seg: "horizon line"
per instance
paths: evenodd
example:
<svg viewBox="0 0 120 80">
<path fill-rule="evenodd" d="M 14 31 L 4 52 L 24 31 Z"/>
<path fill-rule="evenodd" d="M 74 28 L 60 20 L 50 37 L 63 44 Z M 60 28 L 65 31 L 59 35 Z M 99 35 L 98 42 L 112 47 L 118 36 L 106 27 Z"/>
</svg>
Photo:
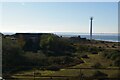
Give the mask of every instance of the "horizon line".
<svg viewBox="0 0 120 80">
<path fill-rule="evenodd" d="M 5 33 L 15 34 L 16 33 L 59 33 L 57 34 L 62 33 L 70 33 L 83 34 L 91 34 L 88 32 L 0 32 L 0 33 L 4 34 Z M 120 34 L 119 32 L 115 32 L 107 33 L 108 32 L 104 33 L 106 32 L 102 33 L 103 32 L 99 33 L 101 32 L 97 33 L 92 33 L 95 34 Z"/>
</svg>

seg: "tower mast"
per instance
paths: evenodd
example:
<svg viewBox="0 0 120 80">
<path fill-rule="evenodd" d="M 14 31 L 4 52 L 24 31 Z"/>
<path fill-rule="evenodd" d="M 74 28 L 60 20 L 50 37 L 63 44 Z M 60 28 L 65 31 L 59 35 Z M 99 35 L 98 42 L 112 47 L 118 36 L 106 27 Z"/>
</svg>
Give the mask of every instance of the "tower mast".
<svg viewBox="0 0 120 80">
<path fill-rule="evenodd" d="M 93 17 L 90 17 L 90 40 L 92 40 L 92 23 Z"/>
</svg>

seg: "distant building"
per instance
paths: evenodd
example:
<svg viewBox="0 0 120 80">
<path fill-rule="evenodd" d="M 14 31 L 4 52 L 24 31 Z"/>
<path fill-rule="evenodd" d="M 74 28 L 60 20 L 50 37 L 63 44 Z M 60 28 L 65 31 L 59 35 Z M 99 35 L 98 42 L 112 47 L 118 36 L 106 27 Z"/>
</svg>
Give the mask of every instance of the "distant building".
<svg viewBox="0 0 120 80">
<path fill-rule="evenodd" d="M 17 39 L 21 45 L 23 45 L 23 49 L 24 51 L 34 51 L 34 52 L 37 52 L 40 49 L 40 45 L 39 44 L 40 44 L 40 39 L 42 34 L 43 35 L 43 34 L 48 34 L 48 33 L 17 33 L 13 36 L 18 39 Z M 24 45 L 23 44 L 24 44 Z"/>
<path fill-rule="evenodd" d="M 13 38 L 9 38 L 12 40 L 16 40 L 16 38 L 12 37 Z"/>
</svg>

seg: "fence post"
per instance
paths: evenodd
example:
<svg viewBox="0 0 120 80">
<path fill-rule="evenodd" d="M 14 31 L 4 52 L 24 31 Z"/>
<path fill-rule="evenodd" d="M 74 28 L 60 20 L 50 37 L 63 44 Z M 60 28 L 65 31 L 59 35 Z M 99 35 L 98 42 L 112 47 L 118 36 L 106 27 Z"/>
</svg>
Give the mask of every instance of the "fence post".
<svg viewBox="0 0 120 80">
<path fill-rule="evenodd" d="M 80 74 L 79 74 L 80 76 L 80 80 L 83 80 L 83 76 L 82 69 L 80 69 Z"/>
<path fill-rule="evenodd" d="M 35 68 L 33 74 L 34 80 L 35 80 Z"/>
</svg>

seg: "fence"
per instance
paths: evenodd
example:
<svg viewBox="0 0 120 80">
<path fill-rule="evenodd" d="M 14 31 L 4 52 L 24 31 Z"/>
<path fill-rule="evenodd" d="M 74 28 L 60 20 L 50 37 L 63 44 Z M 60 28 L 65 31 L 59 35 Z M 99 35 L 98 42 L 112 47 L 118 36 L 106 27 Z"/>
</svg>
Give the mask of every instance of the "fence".
<svg viewBox="0 0 120 80">
<path fill-rule="evenodd" d="M 28 80 L 92 80 L 96 79 L 100 80 L 98 79 L 107 80 L 120 80 L 119 73 L 120 75 L 120 68 L 64 68 L 65 70 L 69 69 L 67 70 L 75 70 L 79 71 L 78 75 L 74 76 L 75 75 L 41 75 L 41 73 L 39 72 L 35 72 L 35 71 L 34 69 L 33 74 L 28 74 L 30 75 L 26 74 L 27 75 L 23 74 L 21 74 L 13 75 L 18 77 L 14 77 L 8 78 L 10 77 L 4 77 L 4 79 L 13 79 Z M 111 72 L 117 71 L 116 77 L 108 77 L 110 78 L 106 77 L 101 76 L 97 77 L 96 76 L 92 77 L 84 76 L 89 73 L 90 74 L 95 71 L 99 71 L 106 72 L 107 71 L 113 73 Z"/>
</svg>

